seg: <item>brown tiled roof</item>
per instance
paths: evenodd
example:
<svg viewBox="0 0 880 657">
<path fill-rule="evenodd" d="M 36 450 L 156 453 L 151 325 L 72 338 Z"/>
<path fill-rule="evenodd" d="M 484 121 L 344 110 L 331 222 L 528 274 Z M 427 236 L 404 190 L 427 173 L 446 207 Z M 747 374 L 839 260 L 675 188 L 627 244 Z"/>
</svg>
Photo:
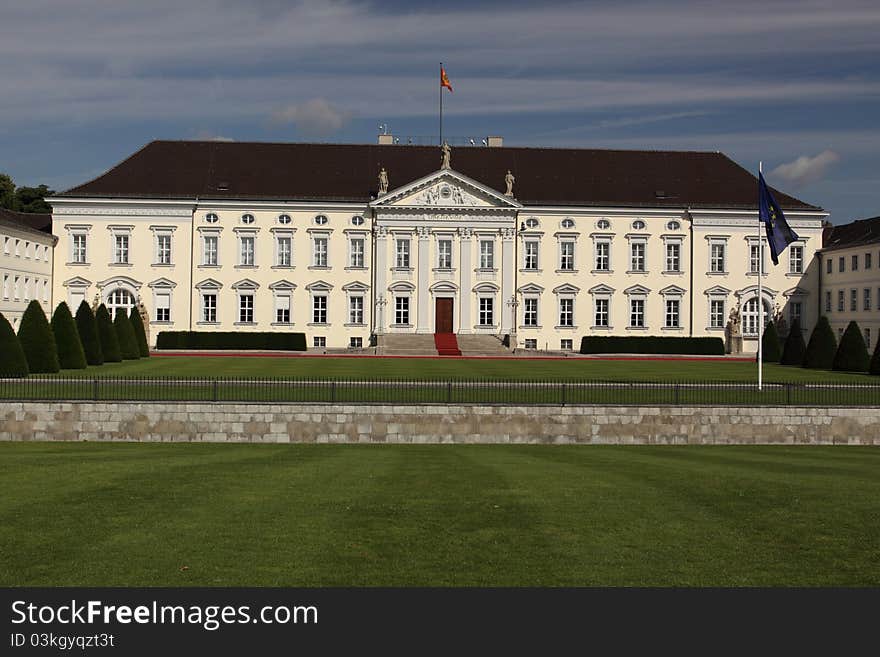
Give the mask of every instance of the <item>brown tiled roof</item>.
<svg viewBox="0 0 880 657">
<path fill-rule="evenodd" d="M 880 243 L 880 216 L 872 218 L 857 220 L 847 224 L 835 225 L 823 242 L 823 251 L 832 250 L 870 244 Z"/>
<path fill-rule="evenodd" d="M 439 169 L 441 155 L 438 147 L 399 145 L 368 145 L 178 141 L 153 141 L 99 178 L 64 192 L 64 196 L 164 198 L 222 198 L 284 200 L 369 201 L 377 192 L 377 176 L 381 166 L 387 170 L 392 190 Z M 509 168 L 516 178 L 515 197 L 525 205 L 756 208 L 758 183 L 752 174 L 721 153 L 501 147 L 466 147 L 452 149 L 452 168 L 496 190 L 505 190 L 504 177 Z M 776 199 L 784 208 L 814 210 L 819 208 L 777 191 Z"/>
<path fill-rule="evenodd" d="M 44 214 L 22 213 L 0 208 L 0 223 L 30 232 L 52 233 L 52 214 Z"/>
</svg>

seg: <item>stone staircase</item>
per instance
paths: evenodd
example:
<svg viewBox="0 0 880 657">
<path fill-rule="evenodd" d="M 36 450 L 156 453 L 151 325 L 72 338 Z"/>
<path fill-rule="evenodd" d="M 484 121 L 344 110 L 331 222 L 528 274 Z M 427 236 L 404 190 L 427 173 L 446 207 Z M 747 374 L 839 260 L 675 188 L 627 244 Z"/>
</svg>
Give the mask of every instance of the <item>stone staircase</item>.
<svg viewBox="0 0 880 657">
<path fill-rule="evenodd" d="M 377 354 L 382 355 L 418 356 L 431 355 L 436 356 L 437 352 L 433 334 L 385 334 L 377 336 Z"/>
<path fill-rule="evenodd" d="M 492 335 L 475 335 L 457 334 L 458 346 L 461 352 L 462 356 L 510 356 L 511 352 L 503 345 L 499 337 Z"/>
<path fill-rule="evenodd" d="M 435 345 L 438 355 L 443 356 L 462 356 L 461 352 L 458 347 L 456 335 L 452 333 L 436 333 L 434 336 Z"/>
</svg>

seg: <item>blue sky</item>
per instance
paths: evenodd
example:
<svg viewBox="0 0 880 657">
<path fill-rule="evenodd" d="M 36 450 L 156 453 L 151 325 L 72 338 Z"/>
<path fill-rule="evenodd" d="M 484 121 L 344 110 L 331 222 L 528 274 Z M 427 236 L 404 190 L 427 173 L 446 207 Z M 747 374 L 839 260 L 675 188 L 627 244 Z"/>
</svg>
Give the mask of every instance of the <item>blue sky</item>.
<svg viewBox="0 0 880 657">
<path fill-rule="evenodd" d="M 62 190 L 98 175 L 152 139 L 222 139 L 276 141 L 375 142 L 379 122 L 401 137 L 437 134 L 438 62 L 443 61 L 456 92 L 444 97 L 444 134 L 458 137 L 503 136 L 507 145 L 649 149 L 720 150 L 754 171 L 761 159 L 770 184 L 829 210 L 835 224 L 880 214 L 880 3 L 875 1 L 721 2 L 490 2 L 452 0 L 442 3 L 255 0 L 102 0 L 2 2 L 0 11 L 0 168 L 21 184 L 45 183 Z"/>
</svg>

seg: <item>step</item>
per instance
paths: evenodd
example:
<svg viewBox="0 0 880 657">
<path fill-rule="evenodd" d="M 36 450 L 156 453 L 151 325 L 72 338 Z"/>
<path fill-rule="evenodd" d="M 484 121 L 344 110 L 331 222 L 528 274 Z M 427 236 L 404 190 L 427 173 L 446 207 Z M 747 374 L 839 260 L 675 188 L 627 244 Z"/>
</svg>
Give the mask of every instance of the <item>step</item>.
<svg viewBox="0 0 880 657">
<path fill-rule="evenodd" d="M 438 333 L 433 335 L 435 345 L 438 355 L 443 356 L 462 356 L 461 352 L 459 349 L 455 334 L 449 333 Z"/>
<path fill-rule="evenodd" d="M 460 334 L 457 336 L 458 346 L 463 356 L 509 356 L 510 352 L 503 344 L 498 336 L 490 335 L 466 335 Z"/>
</svg>

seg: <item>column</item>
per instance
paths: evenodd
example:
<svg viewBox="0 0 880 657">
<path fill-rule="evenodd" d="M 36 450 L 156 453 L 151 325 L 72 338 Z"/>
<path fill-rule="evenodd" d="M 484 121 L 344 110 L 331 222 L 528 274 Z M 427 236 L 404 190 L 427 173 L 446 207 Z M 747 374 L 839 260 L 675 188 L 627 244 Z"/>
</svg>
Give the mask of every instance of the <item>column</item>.
<svg viewBox="0 0 880 657">
<path fill-rule="evenodd" d="M 384 333 L 385 324 L 384 307 L 386 303 L 387 287 L 387 275 L 388 271 L 387 264 L 387 242 L 388 235 L 387 228 L 383 226 L 379 226 L 376 230 L 376 252 L 374 265 L 375 273 L 375 288 L 374 293 L 375 305 L 376 333 L 380 334 Z"/>
<path fill-rule="evenodd" d="M 499 311 L 501 315 L 501 334 L 509 334 L 515 331 L 515 323 L 511 325 L 512 315 L 510 310 L 511 304 L 515 302 L 515 293 L 513 289 L 514 281 L 514 272 L 516 265 L 514 253 L 515 228 L 505 228 L 501 230 L 502 242 L 502 278 L 501 293 L 499 301 Z"/>
<path fill-rule="evenodd" d="M 469 228 L 459 228 L 460 255 L 459 262 L 460 267 L 459 320 L 459 333 L 472 333 L 471 309 L 472 299 L 471 282 L 472 266 L 471 259 L 473 230 Z"/>
<path fill-rule="evenodd" d="M 417 230 L 418 247 L 417 264 L 418 268 L 417 277 L 417 301 L 418 306 L 417 315 L 417 333 L 433 333 L 433 328 L 429 323 L 429 311 L 431 296 L 428 290 L 429 280 L 429 271 L 431 262 L 430 255 L 430 229 L 421 225 Z"/>
</svg>

